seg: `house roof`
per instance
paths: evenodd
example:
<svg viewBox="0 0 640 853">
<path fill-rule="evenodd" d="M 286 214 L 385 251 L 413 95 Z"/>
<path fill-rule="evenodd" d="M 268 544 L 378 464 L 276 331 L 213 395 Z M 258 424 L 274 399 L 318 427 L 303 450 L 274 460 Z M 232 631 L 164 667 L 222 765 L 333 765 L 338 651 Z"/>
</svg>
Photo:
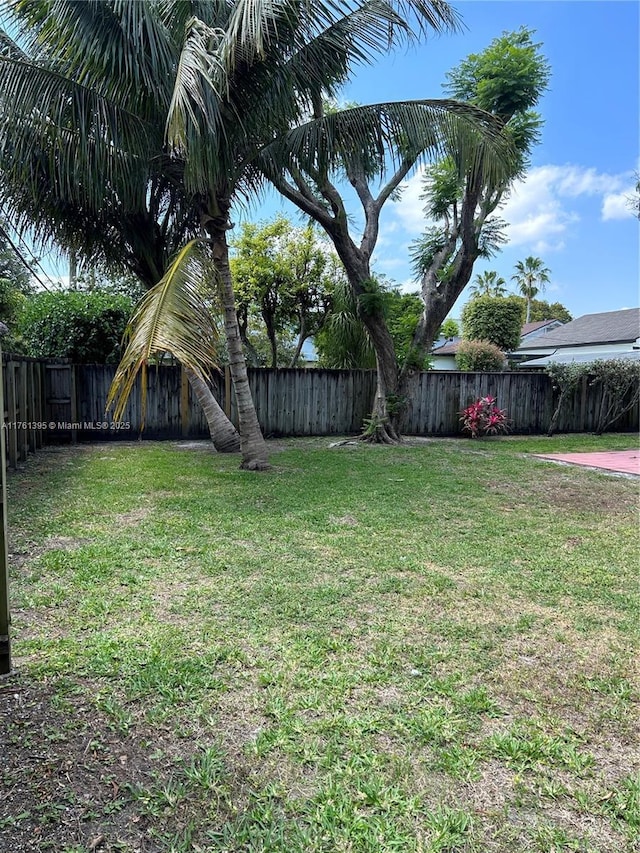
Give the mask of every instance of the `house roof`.
<svg viewBox="0 0 640 853">
<path fill-rule="evenodd" d="M 439 347 L 432 350 L 432 355 L 445 356 L 452 356 L 457 353 L 461 338 L 457 338 L 451 341 L 450 341 Z"/>
<path fill-rule="evenodd" d="M 640 361 L 640 350 L 636 350 L 622 351 L 616 350 L 593 353 L 563 353 L 561 350 L 545 356 L 524 361 L 518 363 L 517 368 L 524 368 L 545 367 L 552 363 L 568 364 L 573 363 L 586 363 L 604 360 L 608 361 L 618 359 L 636 361 Z"/>
<path fill-rule="evenodd" d="M 462 338 L 458 337 L 445 343 L 441 346 L 433 349 L 431 354 L 435 356 L 456 356 Z M 538 321 L 528 323 L 523 325 L 521 331 L 521 337 L 524 338 L 528 335 L 545 327 L 551 325 L 556 325 L 562 321 L 554 319 Z M 544 335 L 545 346 L 551 332 Z M 538 346 L 542 345 L 539 342 Z"/>
<path fill-rule="evenodd" d="M 523 324 L 521 331 L 521 335 L 523 338 L 535 331 L 543 328 L 549 325 L 556 325 L 562 321 L 551 319 L 547 320 L 537 321 Z"/>
<path fill-rule="evenodd" d="M 640 307 L 622 310 L 585 315 L 574 320 L 544 335 L 543 339 L 537 338 L 529 342 L 524 342 L 518 351 L 541 348 L 629 342 L 634 342 L 640 335 Z"/>
</svg>

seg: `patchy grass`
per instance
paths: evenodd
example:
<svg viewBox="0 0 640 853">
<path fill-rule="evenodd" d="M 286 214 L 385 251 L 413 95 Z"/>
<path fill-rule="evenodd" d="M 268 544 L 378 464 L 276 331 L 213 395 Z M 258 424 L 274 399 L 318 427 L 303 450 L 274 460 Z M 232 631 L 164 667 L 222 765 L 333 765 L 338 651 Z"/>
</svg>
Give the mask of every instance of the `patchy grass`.
<svg viewBox="0 0 640 853">
<path fill-rule="evenodd" d="M 0 802 L 0 848 L 9 851 L 113 851 L 280 851 L 288 853 L 486 851 L 633 851 L 640 840 L 640 750 L 638 742 L 638 687 L 633 666 L 639 643 L 638 592 L 637 482 L 544 462 L 529 455 L 536 452 L 628 448 L 630 436 L 564 437 L 486 441 L 422 441 L 395 448 L 361 445 L 327 449 L 329 440 L 279 442 L 272 473 L 239 472 L 236 458 L 215 455 L 204 445 L 105 445 L 45 451 L 10 479 L 14 653 L 19 675 L 0 684 L 4 797 Z"/>
</svg>

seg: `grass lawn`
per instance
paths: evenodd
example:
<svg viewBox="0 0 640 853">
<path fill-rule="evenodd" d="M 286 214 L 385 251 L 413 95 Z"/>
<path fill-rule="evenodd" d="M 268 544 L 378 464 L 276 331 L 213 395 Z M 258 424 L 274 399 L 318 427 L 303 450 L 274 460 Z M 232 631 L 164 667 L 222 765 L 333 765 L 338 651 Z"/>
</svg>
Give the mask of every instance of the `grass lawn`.
<svg viewBox="0 0 640 853">
<path fill-rule="evenodd" d="M 10 853 L 281 851 L 285 853 L 411 853 L 511 851 L 635 851 L 640 840 L 640 753 L 634 660 L 639 646 L 637 481 L 533 459 L 532 452 L 629 448 L 634 436 L 427 440 L 396 448 L 360 445 L 328 449 L 329 439 L 280 441 L 274 448 L 272 473 L 258 474 L 238 471 L 238 459 L 213 454 L 207 446 L 151 443 L 48 449 L 33 459 L 9 481 L 15 677 L 0 683 L 0 850 Z"/>
</svg>

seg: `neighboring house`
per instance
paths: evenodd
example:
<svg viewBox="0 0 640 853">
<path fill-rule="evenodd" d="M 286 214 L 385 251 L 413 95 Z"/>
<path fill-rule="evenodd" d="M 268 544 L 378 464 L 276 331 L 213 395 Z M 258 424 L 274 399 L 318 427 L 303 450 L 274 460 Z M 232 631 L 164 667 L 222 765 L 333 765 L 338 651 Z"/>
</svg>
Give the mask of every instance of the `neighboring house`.
<svg viewBox="0 0 640 853">
<path fill-rule="evenodd" d="M 435 344 L 430 354 L 431 369 L 438 370 L 456 370 L 455 356 L 462 338 L 460 337 L 455 337 L 447 340 L 443 343 L 439 341 Z"/>
<path fill-rule="evenodd" d="M 628 358 L 636 360 L 640 358 L 640 307 L 582 316 L 552 331 L 543 338 L 530 339 L 523 342 L 515 354 L 519 360 L 518 367 L 529 369 L 544 368 L 552 361 L 561 363 L 586 362 L 601 359 Z"/>
<path fill-rule="evenodd" d="M 430 354 L 433 370 L 457 370 L 455 357 L 462 338 L 457 336 L 442 343 L 437 341 Z M 563 325 L 561 321 L 554 319 L 527 323 L 523 325 L 521 332 L 521 344 L 536 339 L 553 331 Z M 510 359 L 512 354 L 507 354 Z"/>
</svg>

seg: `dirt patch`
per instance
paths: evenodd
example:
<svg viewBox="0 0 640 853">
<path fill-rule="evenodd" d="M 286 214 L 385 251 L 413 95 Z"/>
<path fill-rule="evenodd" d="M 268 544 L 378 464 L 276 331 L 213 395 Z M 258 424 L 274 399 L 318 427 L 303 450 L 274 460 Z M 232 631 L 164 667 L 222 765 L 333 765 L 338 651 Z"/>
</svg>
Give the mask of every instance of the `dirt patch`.
<svg viewBox="0 0 640 853">
<path fill-rule="evenodd" d="M 150 515 L 152 508 L 147 506 L 134 509 L 128 512 L 115 515 L 112 522 L 114 526 L 137 526 Z"/>
<path fill-rule="evenodd" d="M 340 517 L 330 516 L 328 518 L 328 523 L 340 526 L 351 526 L 349 527 L 357 526 L 359 523 L 357 519 L 352 515 L 348 514 Z"/>
<path fill-rule="evenodd" d="M 598 479 L 592 478 L 587 479 L 582 471 L 569 469 L 546 470 L 538 466 L 535 475 L 520 482 L 488 482 L 485 487 L 491 492 L 509 499 L 512 504 L 520 508 L 531 505 L 532 500 L 542 505 L 547 505 L 567 510 L 574 510 L 619 515 L 637 510 L 637 497 L 635 485 L 628 480 L 611 478 Z"/>
<path fill-rule="evenodd" d="M 122 738 L 109 729 L 104 719 L 90 705 L 77 700 L 65 706 L 65 711 L 56 710 L 53 690 L 43 685 L 28 685 L 16 676 L 0 683 L 0 752 L 3 757 L 2 786 L 4 795 L 0 799 L 0 849 L 5 853 L 25 853 L 60 850 L 80 844 L 83 849 L 98 849 L 104 853 L 123 849 L 138 853 L 159 853 L 160 849 L 148 836 L 149 823 L 138 812 L 126 790 L 146 778 L 152 768 L 149 758 L 141 751 L 132 735 Z"/>
<path fill-rule="evenodd" d="M 42 550 L 44 551 L 55 550 L 60 550 L 69 551 L 76 550 L 91 542 L 91 539 L 87 538 L 78 538 L 62 536 L 51 537 L 46 540 Z"/>
</svg>

